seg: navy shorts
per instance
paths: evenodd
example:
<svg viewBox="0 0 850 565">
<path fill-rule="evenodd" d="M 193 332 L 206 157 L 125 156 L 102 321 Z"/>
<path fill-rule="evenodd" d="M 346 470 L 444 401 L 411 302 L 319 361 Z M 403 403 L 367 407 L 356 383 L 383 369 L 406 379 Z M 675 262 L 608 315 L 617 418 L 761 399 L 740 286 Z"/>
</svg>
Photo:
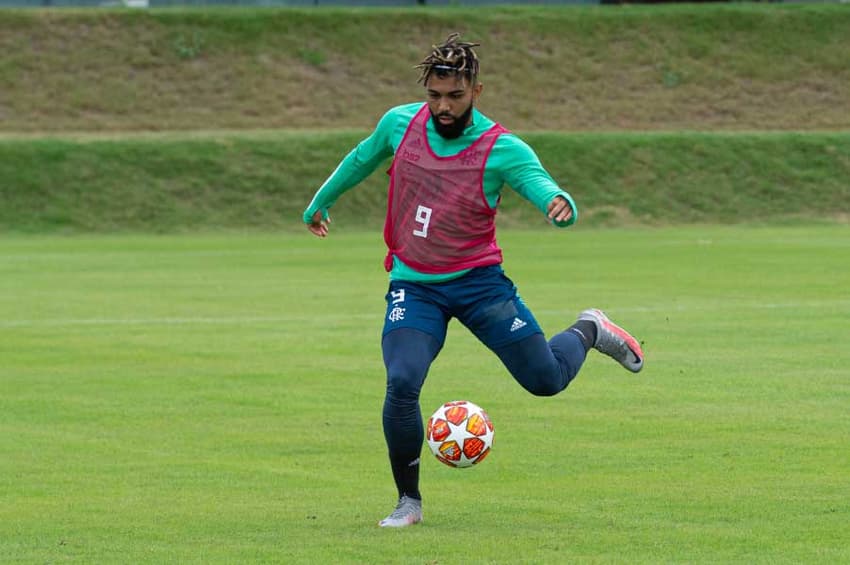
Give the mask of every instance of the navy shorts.
<svg viewBox="0 0 850 565">
<path fill-rule="evenodd" d="M 518 295 L 515 285 L 504 273 L 500 265 L 475 268 L 459 278 L 440 283 L 426 284 L 407 281 L 391 281 L 386 297 L 387 308 L 382 336 L 398 328 L 413 328 L 429 334 L 442 346 L 445 340 L 448 323 L 454 317 L 465 326 L 483 343 L 491 349 L 496 349 L 538 333 L 543 333 L 533 315 Z"/>
</svg>

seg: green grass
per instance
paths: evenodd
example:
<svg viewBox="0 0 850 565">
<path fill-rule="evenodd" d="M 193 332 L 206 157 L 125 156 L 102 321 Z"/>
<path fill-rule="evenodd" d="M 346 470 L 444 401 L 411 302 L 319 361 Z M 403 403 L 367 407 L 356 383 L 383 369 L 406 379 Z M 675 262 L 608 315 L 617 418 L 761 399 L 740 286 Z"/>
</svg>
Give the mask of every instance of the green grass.
<svg viewBox="0 0 850 565">
<path fill-rule="evenodd" d="M 481 108 L 514 130 L 550 129 L 571 131 L 650 130 L 845 130 L 850 128 L 850 66 L 846 65 L 850 17 L 849 5 L 751 3 L 665 6 L 566 6 L 402 8 L 291 8 L 37 9 L 0 10 L 0 132 L 126 131 L 276 128 L 370 128 L 389 106 L 423 98 L 414 68 L 430 47 L 454 30 L 479 43 L 484 87 Z"/>
<path fill-rule="evenodd" d="M 301 214 L 312 196 L 341 159 L 368 131 L 284 132 L 153 134 L 134 136 L 67 136 L 60 138 L 0 138 L 0 231 L 61 233 L 133 231 L 177 232 L 204 229 L 301 229 Z M 580 206 L 582 224 L 593 225 L 772 222 L 808 220 L 846 221 L 850 214 L 850 133 L 637 133 L 575 134 L 534 132 L 523 135 L 558 182 L 572 193 Z M 382 165 L 364 184 L 344 195 L 332 211 L 340 226 L 379 228 L 385 216 L 387 178 Z M 506 226 L 543 226 L 542 214 L 507 188 L 499 216 Z"/>
<path fill-rule="evenodd" d="M 564 394 L 547 400 L 526 395 L 486 350 L 460 326 L 452 325 L 447 345 L 431 371 L 422 398 L 426 412 L 445 400 L 466 397 L 486 407 L 496 426 L 495 451 L 482 466 L 461 472 L 424 459 L 425 524 L 403 531 L 381 531 L 374 522 L 390 510 L 394 498 L 380 426 L 384 378 L 378 343 L 385 288 L 380 233 L 336 231 L 324 242 L 304 234 L 222 234 L 170 236 L 6 236 L 0 240 L 0 551 L 3 562 L 154 563 L 565 563 L 834 563 L 850 561 L 845 529 L 850 517 L 850 470 L 846 327 L 850 312 L 847 226 L 723 227 L 502 232 L 507 270 L 548 333 L 560 330 L 588 305 L 600 306 L 643 339 L 648 365 L 637 377 L 593 352 L 578 378 Z"/>
</svg>

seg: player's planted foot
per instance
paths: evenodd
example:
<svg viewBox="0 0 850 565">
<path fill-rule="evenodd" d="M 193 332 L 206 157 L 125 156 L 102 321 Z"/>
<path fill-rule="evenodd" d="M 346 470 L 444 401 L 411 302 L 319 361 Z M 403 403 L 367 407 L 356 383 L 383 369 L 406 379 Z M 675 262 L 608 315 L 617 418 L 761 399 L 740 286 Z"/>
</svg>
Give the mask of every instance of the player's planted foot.
<svg viewBox="0 0 850 565">
<path fill-rule="evenodd" d="M 579 319 L 591 321 L 597 326 L 597 337 L 594 347 L 599 351 L 613 358 L 630 371 L 637 373 L 642 369 L 644 357 L 640 345 L 637 340 L 622 328 L 613 323 L 603 312 L 597 309 L 587 309 L 580 314 Z"/>
<path fill-rule="evenodd" d="M 418 523 L 422 521 L 422 508 L 421 501 L 404 495 L 400 498 L 394 511 L 388 516 L 379 522 L 379 527 L 406 527 Z"/>
</svg>

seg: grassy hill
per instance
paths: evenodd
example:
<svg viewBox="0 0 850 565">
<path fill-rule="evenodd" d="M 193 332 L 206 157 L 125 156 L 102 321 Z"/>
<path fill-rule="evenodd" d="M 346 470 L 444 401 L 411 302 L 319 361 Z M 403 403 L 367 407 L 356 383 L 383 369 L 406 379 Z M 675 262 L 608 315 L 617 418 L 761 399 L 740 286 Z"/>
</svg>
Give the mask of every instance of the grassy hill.
<svg viewBox="0 0 850 565">
<path fill-rule="evenodd" d="M 0 10 L 0 132 L 112 131 L 280 128 L 369 128 L 388 106 L 421 98 L 415 66 L 430 46 L 455 29 L 481 43 L 483 108 L 513 130 L 833 130 L 850 128 L 850 67 L 847 63 L 850 5 L 740 5 L 503 7 L 473 8 L 264 9 L 58 10 Z"/>
<path fill-rule="evenodd" d="M 52 232 L 83 231 L 175 231 L 217 229 L 301 229 L 300 213 L 337 162 L 364 132 L 278 132 L 211 135 L 169 134 L 115 138 L 22 139 L 0 142 L 0 231 Z M 580 226 L 649 224 L 766 222 L 812 220 L 846 221 L 850 216 L 850 133 L 814 134 L 775 133 L 759 134 L 691 133 L 570 134 L 529 132 L 525 137 L 537 150 L 544 165 L 577 199 L 581 212 Z M 366 227 L 378 230 L 385 215 L 386 177 L 383 166 L 362 185 L 344 195 L 333 209 L 336 230 Z M 544 226 L 542 215 L 511 191 L 505 191 L 499 217 L 499 225 Z"/>
</svg>

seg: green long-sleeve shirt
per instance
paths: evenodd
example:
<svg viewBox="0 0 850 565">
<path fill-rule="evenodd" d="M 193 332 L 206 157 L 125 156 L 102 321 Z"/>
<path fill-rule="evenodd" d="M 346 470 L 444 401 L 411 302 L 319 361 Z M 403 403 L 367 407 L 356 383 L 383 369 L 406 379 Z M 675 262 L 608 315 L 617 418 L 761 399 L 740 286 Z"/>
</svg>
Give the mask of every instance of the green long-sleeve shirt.
<svg viewBox="0 0 850 565">
<path fill-rule="evenodd" d="M 507 184 L 546 214 L 549 203 L 557 196 L 565 197 L 574 213 L 569 221 L 555 224 L 560 228 L 573 224 L 579 215 L 576 206 L 570 195 L 559 187 L 543 167 L 534 151 L 516 135 L 508 133 L 499 136 L 485 164 L 483 183 L 484 194 L 491 207 L 496 206 L 503 187 Z M 303 221 L 309 224 L 316 211 L 322 211 L 324 217 L 341 195 L 368 177 L 384 160 L 393 155 L 399 146 L 410 122 L 423 103 L 412 103 L 392 108 L 382 117 L 373 133 L 357 145 L 342 161 L 317 192 L 303 214 Z M 457 139 L 445 139 L 437 133 L 430 119 L 427 123 L 428 144 L 438 156 L 445 157 L 457 154 L 470 145 L 495 124 L 474 108 L 471 123 Z M 423 282 L 438 282 L 458 277 L 468 270 L 436 275 L 417 272 L 394 257 L 390 279 Z"/>
</svg>

